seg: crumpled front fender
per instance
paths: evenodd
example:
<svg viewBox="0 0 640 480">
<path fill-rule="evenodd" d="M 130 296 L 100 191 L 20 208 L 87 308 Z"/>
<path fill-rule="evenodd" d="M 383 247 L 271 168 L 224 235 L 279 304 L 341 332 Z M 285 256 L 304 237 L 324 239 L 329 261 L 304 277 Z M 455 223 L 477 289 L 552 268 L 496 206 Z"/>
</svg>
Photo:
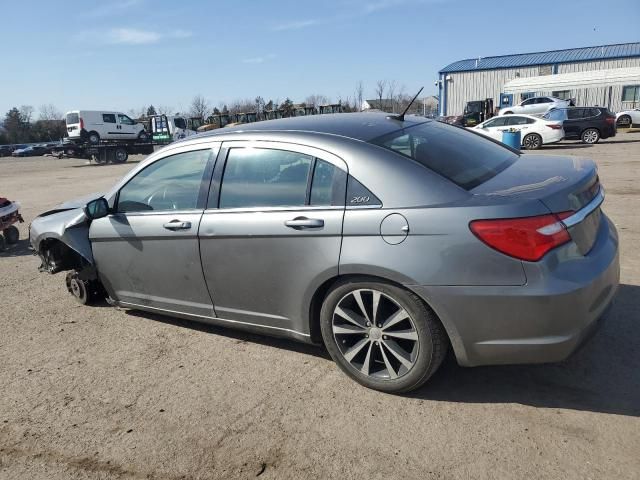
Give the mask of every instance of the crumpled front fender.
<svg viewBox="0 0 640 480">
<path fill-rule="evenodd" d="M 38 217 L 31 223 L 29 235 L 31 244 L 36 252 L 41 253 L 41 245 L 44 240 L 51 239 L 55 239 L 60 241 L 79 254 L 90 264 L 94 264 L 91 246 L 89 239 L 89 222 L 81 208 L 73 208 L 73 209 L 57 211 L 46 215 Z"/>
</svg>

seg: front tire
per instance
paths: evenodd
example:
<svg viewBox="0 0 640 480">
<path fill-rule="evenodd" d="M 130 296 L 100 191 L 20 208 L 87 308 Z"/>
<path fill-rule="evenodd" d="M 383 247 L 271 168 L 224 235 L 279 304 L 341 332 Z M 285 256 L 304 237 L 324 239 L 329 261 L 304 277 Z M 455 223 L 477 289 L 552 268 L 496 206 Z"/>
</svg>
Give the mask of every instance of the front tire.
<svg viewBox="0 0 640 480">
<path fill-rule="evenodd" d="M 330 292 L 323 302 L 320 321 L 323 340 L 328 351 L 341 370 L 365 387 L 391 393 L 410 392 L 425 383 L 440 366 L 446 354 L 448 343 L 445 331 L 435 314 L 414 294 L 390 283 L 360 277 L 339 282 Z"/>
<path fill-rule="evenodd" d="M 593 128 L 589 128 L 584 130 L 581 135 L 581 139 L 582 143 L 589 144 L 597 144 L 600 139 L 600 133 L 597 129 Z"/>
<path fill-rule="evenodd" d="M 543 143 L 540 135 L 533 133 L 526 135 L 523 139 L 522 143 L 525 149 L 529 150 L 533 150 L 540 149 Z"/>
<path fill-rule="evenodd" d="M 623 115 L 618 118 L 617 125 L 618 126 L 622 128 L 631 128 L 632 124 L 631 116 L 627 115 Z"/>
</svg>

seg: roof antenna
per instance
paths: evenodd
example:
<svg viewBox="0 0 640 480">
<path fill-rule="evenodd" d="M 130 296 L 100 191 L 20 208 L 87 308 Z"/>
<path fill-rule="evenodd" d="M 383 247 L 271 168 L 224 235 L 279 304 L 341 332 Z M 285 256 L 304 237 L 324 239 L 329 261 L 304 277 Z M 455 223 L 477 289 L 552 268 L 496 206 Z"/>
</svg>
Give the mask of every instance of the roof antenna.
<svg viewBox="0 0 640 480">
<path fill-rule="evenodd" d="M 417 93 L 409 103 L 405 109 L 400 115 L 396 115 L 388 116 L 387 118 L 396 120 L 400 121 L 404 121 L 404 117 L 406 113 L 412 105 L 418 96 L 422 91 L 424 88 L 424 86 L 420 88 L 420 89 Z"/>
</svg>

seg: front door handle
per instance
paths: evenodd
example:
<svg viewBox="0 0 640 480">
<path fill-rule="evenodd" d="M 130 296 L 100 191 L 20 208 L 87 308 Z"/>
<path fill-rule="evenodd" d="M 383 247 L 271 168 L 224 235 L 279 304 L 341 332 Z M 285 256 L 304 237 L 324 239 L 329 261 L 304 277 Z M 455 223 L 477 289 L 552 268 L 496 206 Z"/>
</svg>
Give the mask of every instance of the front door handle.
<svg viewBox="0 0 640 480">
<path fill-rule="evenodd" d="M 324 220 L 304 217 L 297 217 L 293 219 L 285 221 L 285 226 L 295 229 L 318 228 L 324 227 Z"/>
<path fill-rule="evenodd" d="M 177 230 L 187 230 L 191 228 L 191 222 L 185 221 L 176 220 L 172 220 L 172 221 L 164 224 L 163 227 L 166 229 L 174 231 Z"/>
</svg>

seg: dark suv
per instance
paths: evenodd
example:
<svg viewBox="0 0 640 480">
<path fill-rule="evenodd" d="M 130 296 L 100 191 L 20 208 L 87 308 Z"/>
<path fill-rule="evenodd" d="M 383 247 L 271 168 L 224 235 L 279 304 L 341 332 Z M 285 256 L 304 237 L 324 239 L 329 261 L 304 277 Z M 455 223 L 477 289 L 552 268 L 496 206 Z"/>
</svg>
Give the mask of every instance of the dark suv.
<svg viewBox="0 0 640 480">
<path fill-rule="evenodd" d="M 598 142 L 601 138 L 605 139 L 616 135 L 616 116 L 605 107 L 569 107 L 549 110 L 543 117 L 544 119 L 551 120 L 563 121 L 563 126 L 565 133 L 565 139 L 580 139 L 583 143 L 594 144 Z"/>
</svg>

